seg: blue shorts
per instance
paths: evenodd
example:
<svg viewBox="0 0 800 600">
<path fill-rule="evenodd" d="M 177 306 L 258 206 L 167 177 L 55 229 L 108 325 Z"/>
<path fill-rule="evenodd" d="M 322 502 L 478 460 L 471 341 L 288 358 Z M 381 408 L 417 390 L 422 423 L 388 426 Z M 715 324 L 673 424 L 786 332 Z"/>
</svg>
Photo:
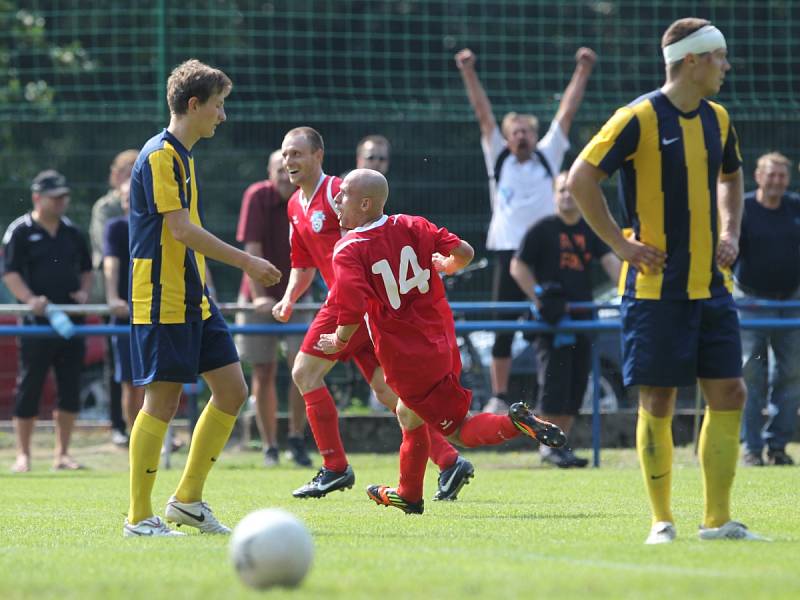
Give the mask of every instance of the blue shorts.
<svg viewBox="0 0 800 600">
<path fill-rule="evenodd" d="M 133 382 L 137 386 L 146 385 L 154 381 L 185 383 L 196 383 L 198 375 L 239 361 L 239 357 L 227 325 L 216 306 L 212 304 L 212 314 L 207 320 L 179 324 L 131 325 L 131 346 Z"/>
<path fill-rule="evenodd" d="M 624 384 L 669 387 L 694 385 L 697 378 L 720 379 L 742 377 L 741 342 L 738 315 L 731 295 L 702 300 L 641 300 L 623 297 L 621 305 L 623 372 Z"/>
<path fill-rule="evenodd" d="M 114 363 L 114 379 L 117 383 L 128 382 L 132 382 L 131 353 L 130 335 L 115 335 L 111 337 L 111 346 Z M 130 324 L 128 319 L 117 319 L 115 318 L 111 320 L 111 325 L 128 326 Z"/>
</svg>

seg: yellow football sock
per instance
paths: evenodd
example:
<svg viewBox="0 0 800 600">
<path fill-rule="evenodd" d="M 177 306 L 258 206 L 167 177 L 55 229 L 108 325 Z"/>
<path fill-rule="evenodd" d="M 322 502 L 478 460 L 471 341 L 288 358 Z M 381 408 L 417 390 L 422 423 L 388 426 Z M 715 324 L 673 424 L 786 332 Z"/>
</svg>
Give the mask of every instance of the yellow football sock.
<svg viewBox="0 0 800 600">
<path fill-rule="evenodd" d="M 151 495 L 160 459 L 160 454 L 164 438 L 168 427 L 167 423 L 140 410 L 131 430 L 129 445 L 130 477 L 130 503 L 128 515 L 128 522 L 134 524 L 154 515 L 151 502 Z"/>
<path fill-rule="evenodd" d="M 730 495 L 736 469 L 739 446 L 739 438 L 742 410 L 726 411 L 714 411 L 706 408 L 704 419 L 699 438 L 699 454 L 703 479 L 705 508 L 703 526 L 708 527 L 719 527 L 730 520 Z"/>
<path fill-rule="evenodd" d="M 219 410 L 209 402 L 200 417 L 194 430 L 190 447 L 188 459 L 180 482 L 175 495 L 180 502 L 195 502 L 202 499 L 202 493 L 205 480 L 211 468 L 226 444 L 233 429 L 236 419 L 236 415 L 230 415 Z"/>
<path fill-rule="evenodd" d="M 653 523 L 661 521 L 674 522 L 671 510 L 671 474 L 673 454 L 673 443 L 671 425 L 672 417 L 655 417 L 640 406 L 638 413 L 636 436 L 637 450 L 644 480 L 650 501 L 653 518 Z"/>
</svg>

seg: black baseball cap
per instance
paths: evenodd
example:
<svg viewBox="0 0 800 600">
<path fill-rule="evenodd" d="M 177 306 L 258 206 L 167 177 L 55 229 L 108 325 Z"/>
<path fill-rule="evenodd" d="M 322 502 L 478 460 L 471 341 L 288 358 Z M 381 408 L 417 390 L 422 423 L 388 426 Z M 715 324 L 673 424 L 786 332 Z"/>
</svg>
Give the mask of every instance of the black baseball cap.
<svg viewBox="0 0 800 600">
<path fill-rule="evenodd" d="M 40 194 L 50 196 L 59 196 L 71 193 L 66 178 L 57 171 L 50 169 L 41 172 L 32 180 L 31 191 Z"/>
</svg>

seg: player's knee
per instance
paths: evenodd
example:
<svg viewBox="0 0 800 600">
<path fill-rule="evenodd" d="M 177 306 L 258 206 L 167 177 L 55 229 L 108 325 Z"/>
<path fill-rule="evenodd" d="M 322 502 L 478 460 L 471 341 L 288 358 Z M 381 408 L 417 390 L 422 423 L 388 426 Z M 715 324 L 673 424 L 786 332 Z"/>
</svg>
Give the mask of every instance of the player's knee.
<svg viewBox="0 0 800 600">
<path fill-rule="evenodd" d="M 303 361 L 296 361 L 292 369 L 292 378 L 296 386 L 302 394 L 322 386 L 322 380 L 316 376 L 316 375 Z"/>
<path fill-rule="evenodd" d="M 423 425 L 424 421 L 412 410 L 400 401 L 397 401 L 396 415 L 401 428 L 407 431 L 413 430 Z"/>
</svg>

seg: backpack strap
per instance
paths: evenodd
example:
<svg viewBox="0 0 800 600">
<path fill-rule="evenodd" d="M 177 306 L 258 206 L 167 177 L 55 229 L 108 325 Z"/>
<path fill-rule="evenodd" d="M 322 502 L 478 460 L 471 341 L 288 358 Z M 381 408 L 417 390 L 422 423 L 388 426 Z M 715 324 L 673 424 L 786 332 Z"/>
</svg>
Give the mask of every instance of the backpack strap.
<svg viewBox="0 0 800 600">
<path fill-rule="evenodd" d="M 500 173 L 503 164 L 510 154 L 510 150 L 507 146 L 498 156 L 494 166 L 494 179 L 496 183 L 499 183 Z M 551 179 L 554 179 L 553 170 L 542 152 L 538 149 L 533 152 L 537 156 L 546 172 L 547 176 Z"/>
<path fill-rule="evenodd" d="M 501 152 L 498 156 L 494 166 L 494 177 L 495 183 L 499 184 L 500 172 L 503 164 L 510 154 L 510 149 L 506 146 Z"/>
</svg>

